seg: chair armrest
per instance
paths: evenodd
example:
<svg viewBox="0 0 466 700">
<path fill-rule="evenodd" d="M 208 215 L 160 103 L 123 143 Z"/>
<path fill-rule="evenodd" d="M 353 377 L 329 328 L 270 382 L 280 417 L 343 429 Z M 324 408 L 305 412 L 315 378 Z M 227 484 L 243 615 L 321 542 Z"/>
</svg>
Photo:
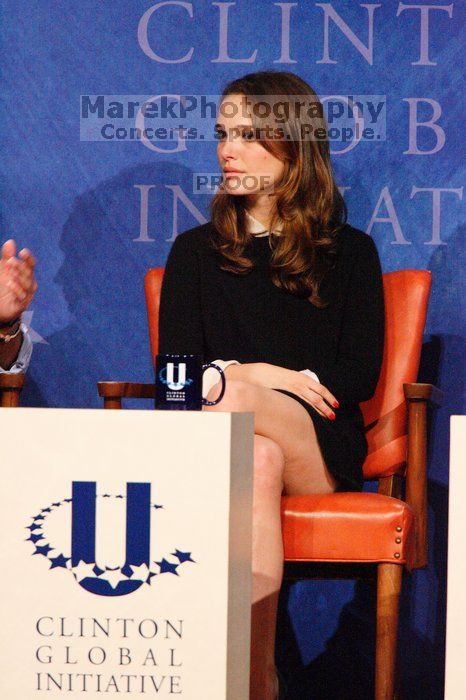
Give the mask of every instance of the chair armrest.
<svg viewBox="0 0 466 700">
<path fill-rule="evenodd" d="M 443 395 L 436 387 L 430 384 L 414 383 L 403 383 L 404 394 L 408 404 L 408 434 L 406 484 L 406 502 L 413 508 L 415 519 L 415 546 L 413 568 L 420 568 L 427 565 L 427 407 L 428 403 L 436 406 L 440 405 Z"/>
<path fill-rule="evenodd" d="M 0 395 L 1 399 L 0 403 L 2 407 L 15 407 L 19 406 L 19 397 L 25 381 L 25 373 L 10 373 L 6 372 L 4 373 L 0 373 Z"/>
<path fill-rule="evenodd" d="M 433 385 L 432 384 L 418 383 L 405 383 L 403 385 L 405 397 L 408 400 L 423 401 L 428 401 L 435 406 L 441 406 L 443 399 L 443 392 Z"/>
<path fill-rule="evenodd" d="M 122 409 L 122 398 L 134 398 L 151 399 L 155 398 L 155 384 L 151 383 L 119 382 L 113 381 L 101 381 L 97 383 L 99 395 L 104 399 L 104 408 L 113 409 Z"/>
</svg>

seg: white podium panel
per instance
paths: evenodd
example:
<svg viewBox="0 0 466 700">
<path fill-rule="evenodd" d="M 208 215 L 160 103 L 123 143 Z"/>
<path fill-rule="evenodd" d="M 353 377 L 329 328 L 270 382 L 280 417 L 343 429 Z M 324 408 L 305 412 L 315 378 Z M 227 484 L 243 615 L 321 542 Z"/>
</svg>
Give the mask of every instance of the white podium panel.
<svg viewBox="0 0 466 700">
<path fill-rule="evenodd" d="M 1 540 L 1 591 L 2 609 L 0 695 L 9 700 L 31 700 L 45 696 L 100 698 L 110 695 L 167 698 L 180 696 L 189 700 L 248 700 L 251 573 L 252 474 L 254 415 L 250 413 L 163 411 L 121 411 L 21 408 L 0 410 L 2 439 Z"/>
<path fill-rule="evenodd" d="M 466 416 L 450 416 L 450 455 L 449 500 L 448 559 L 447 614 L 445 695 L 446 700 L 463 700 L 466 692 L 466 550 L 465 544 L 466 522 L 466 512 L 464 504 L 466 493 Z"/>
</svg>

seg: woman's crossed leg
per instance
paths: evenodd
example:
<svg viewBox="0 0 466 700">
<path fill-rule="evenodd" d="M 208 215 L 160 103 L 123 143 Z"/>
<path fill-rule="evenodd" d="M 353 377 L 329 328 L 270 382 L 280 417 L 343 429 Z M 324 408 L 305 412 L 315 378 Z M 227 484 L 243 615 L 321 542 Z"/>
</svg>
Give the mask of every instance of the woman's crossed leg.
<svg viewBox="0 0 466 700">
<path fill-rule="evenodd" d="M 274 659 L 276 612 L 283 571 L 283 551 L 280 514 L 280 499 L 282 494 L 328 493 L 335 490 L 336 482 L 328 470 L 322 457 L 311 417 L 299 402 L 280 392 L 239 380 L 228 380 L 223 399 L 215 406 L 204 406 L 202 410 L 219 411 L 246 411 L 254 414 L 253 565 L 251 656 L 251 685 L 250 700 L 274 700 L 277 692 Z M 217 384 L 208 392 L 207 399 L 212 400 L 218 396 L 219 388 Z"/>
</svg>

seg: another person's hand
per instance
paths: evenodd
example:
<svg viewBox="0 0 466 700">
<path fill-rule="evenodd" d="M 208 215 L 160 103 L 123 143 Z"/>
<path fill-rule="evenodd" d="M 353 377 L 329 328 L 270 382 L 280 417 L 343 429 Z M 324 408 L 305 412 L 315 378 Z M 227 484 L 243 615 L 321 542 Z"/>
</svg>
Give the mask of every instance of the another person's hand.
<svg viewBox="0 0 466 700">
<path fill-rule="evenodd" d="M 34 275 L 35 259 L 28 249 L 22 249 L 16 258 L 16 242 L 10 239 L 4 243 L 1 250 L 0 267 L 0 323 L 4 324 L 16 320 L 29 305 L 37 288 L 37 283 Z"/>
<path fill-rule="evenodd" d="M 302 372 L 297 371 L 266 363 L 252 363 L 249 367 L 250 382 L 270 388 L 283 389 L 298 395 L 311 405 L 321 415 L 330 419 L 335 417 L 334 411 L 330 406 L 338 408 L 339 404 L 334 395 L 323 385 Z M 249 365 L 231 365 L 225 369 L 225 374 L 234 378 L 235 373 L 239 376 L 240 368 Z"/>
</svg>

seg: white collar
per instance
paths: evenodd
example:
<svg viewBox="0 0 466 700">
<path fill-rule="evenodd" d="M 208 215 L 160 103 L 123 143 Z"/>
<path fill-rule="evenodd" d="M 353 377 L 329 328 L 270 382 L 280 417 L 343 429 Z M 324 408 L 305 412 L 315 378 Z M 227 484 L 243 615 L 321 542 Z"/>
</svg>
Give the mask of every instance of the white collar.
<svg viewBox="0 0 466 700">
<path fill-rule="evenodd" d="M 282 224 L 279 223 L 274 229 L 270 231 L 265 228 L 263 224 L 250 214 L 246 210 L 246 214 L 248 218 L 248 231 L 256 236 L 266 236 L 270 233 L 280 235 L 282 228 Z"/>
</svg>

